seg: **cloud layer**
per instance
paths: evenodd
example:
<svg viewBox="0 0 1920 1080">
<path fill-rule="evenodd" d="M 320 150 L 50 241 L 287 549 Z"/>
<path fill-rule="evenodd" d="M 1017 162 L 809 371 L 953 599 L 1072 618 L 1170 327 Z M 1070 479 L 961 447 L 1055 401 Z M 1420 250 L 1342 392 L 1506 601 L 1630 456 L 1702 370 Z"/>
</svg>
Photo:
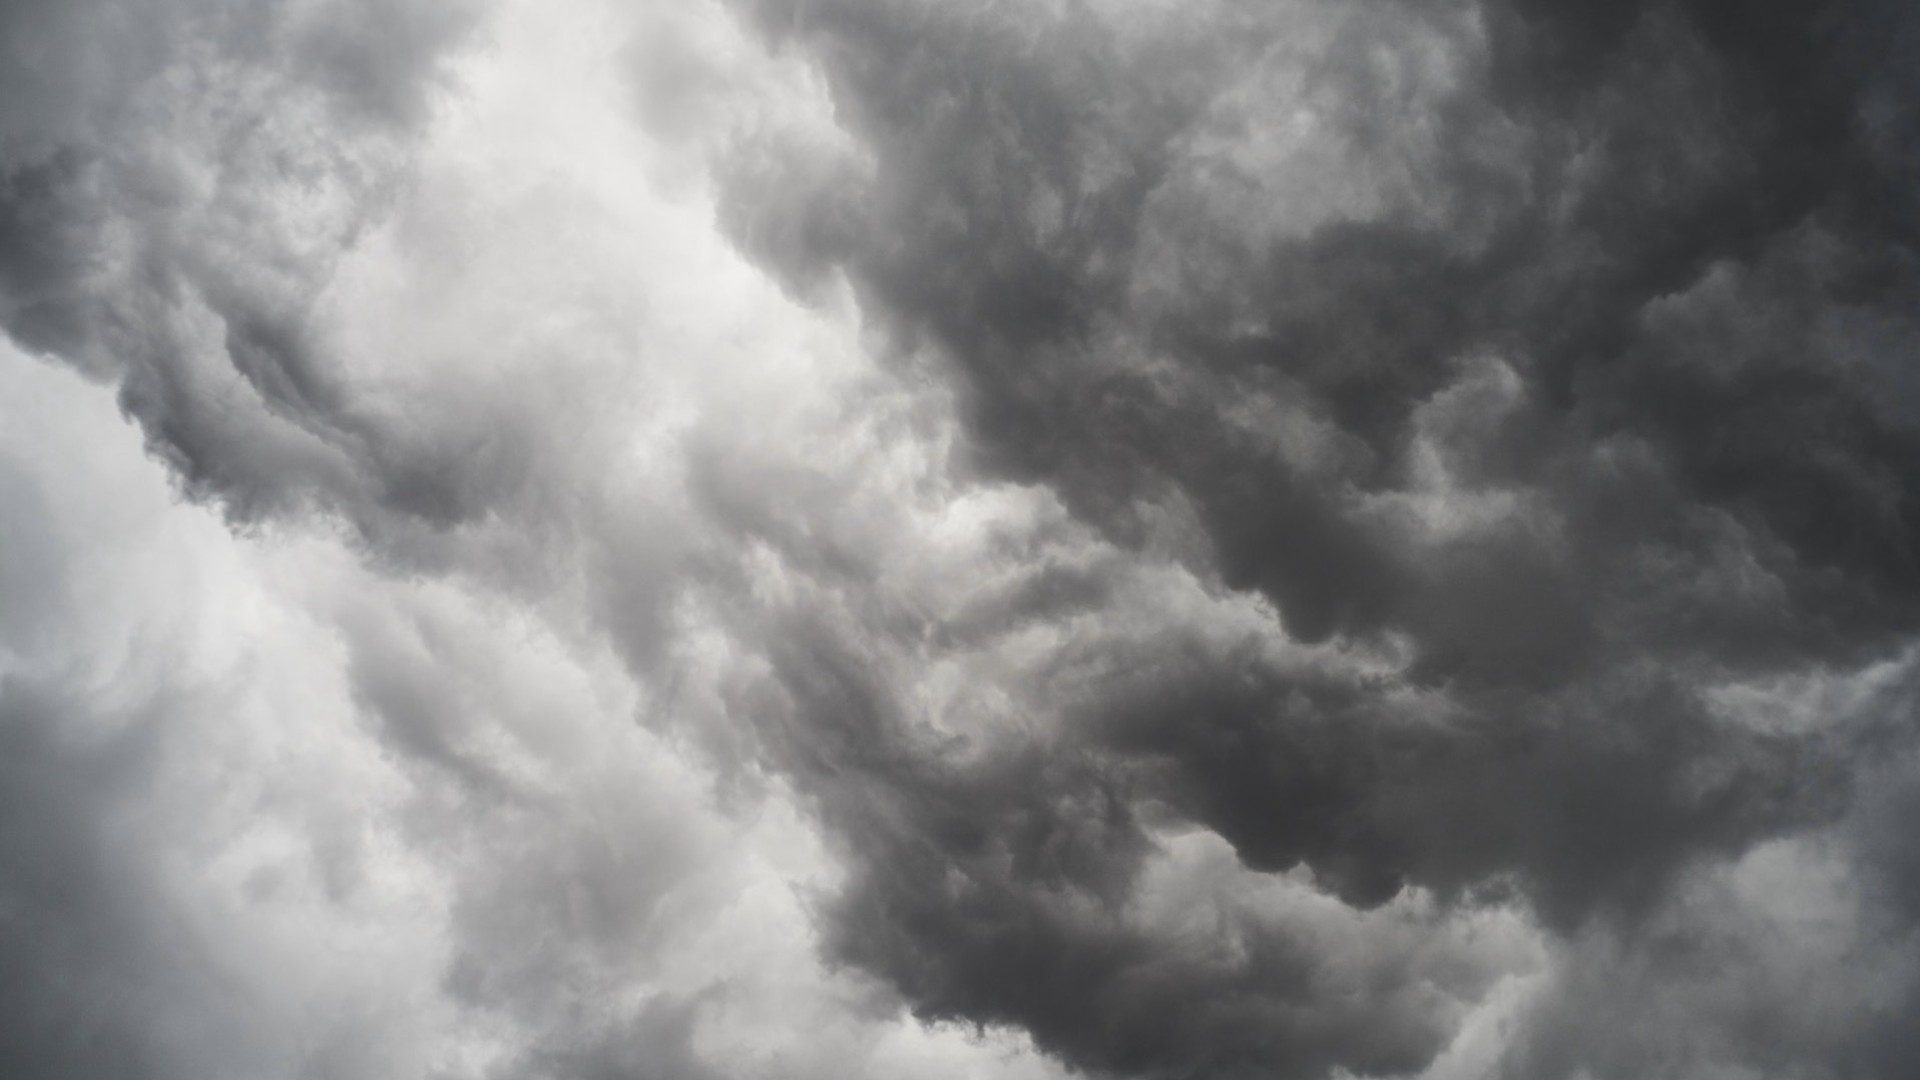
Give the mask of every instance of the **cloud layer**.
<svg viewBox="0 0 1920 1080">
<path fill-rule="evenodd" d="M 0 321 L 7 333 L 0 452 L 0 1064 L 9 1075 L 595 1077 L 1904 1077 L 1920 1063 L 1920 864 L 1907 825 L 1920 801 L 1920 424 L 1915 101 L 1920 25 L 1898 4 L 1537 4 L 1521 0 L 1235 3 L 754 0 L 685 4 L 84 2 L 0 5 Z"/>
</svg>

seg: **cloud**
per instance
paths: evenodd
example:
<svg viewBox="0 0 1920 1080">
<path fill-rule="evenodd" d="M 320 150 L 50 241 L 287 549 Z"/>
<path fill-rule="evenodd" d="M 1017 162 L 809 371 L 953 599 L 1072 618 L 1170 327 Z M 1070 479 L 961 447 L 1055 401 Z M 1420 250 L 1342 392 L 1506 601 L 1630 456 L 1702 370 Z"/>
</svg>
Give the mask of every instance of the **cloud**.
<svg viewBox="0 0 1920 1080">
<path fill-rule="evenodd" d="M 0 157 L 7 195 L 0 216 L 9 251 L 0 276 L 9 331 L 23 344 L 120 383 L 123 402 L 188 483 L 244 519 L 291 502 L 386 504 L 406 513 L 445 515 L 449 509 L 371 475 L 383 468 L 401 473 L 407 462 L 361 465 L 385 452 L 311 339 L 308 314 L 342 250 L 375 215 L 404 172 L 407 149 L 433 95 L 443 55 L 473 21 L 470 7 L 376 2 L 253 7 L 193 2 L 155 6 L 101 2 L 71 5 L 9 4 L 4 15 L 20 57 L 8 66 L 10 107 Z"/>
<path fill-rule="evenodd" d="M 773 2 L 740 4 L 776 47 L 813 57 L 857 146 L 769 172 L 764 141 L 718 152 L 725 222 L 744 247 L 799 289 L 840 274 L 903 350 L 928 353 L 956 380 L 977 464 L 991 477 L 1045 485 L 1105 542 L 1146 557 L 1168 552 L 1210 587 L 1270 602 L 1292 642 L 1327 649 L 1313 665 L 1158 619 L 1136 644 L 1119 634 L 1069 650 L 1107 685 L 1028 706 L 1071 721 L 1036 753 L 1094 771 L 1118 811 L 1055 807 L 1018 814 L 1105 848 L 1081 890 L 1114 904 L 1139 858 L 1128 821 L 1143 805 L 1216 830 L 1257 870 L 1304 867 L 1345 900 L 1370 908 L 1414 888 L 1472 909 L 1487 892 L 1518 897 L 1552 931 L 1621 921 L 1626 939 L 1684 883 L 1759 843 L 1839 819 L 1866 744 L 1903 736 L 1894 710 L 1827 719 L 1816 731 L 1765 731 L 1706 706 L 1719 686 L 1869 665 L 1901 649 L 1914 631 L 1912 409 L 1888 381 L 1903 333 L 1866 340 L 1911 297 L 1910 206 L 1889 196 L 1901 160 L 1855 134 L 1864 102 L 1886 92 L 1887 69 L 1855 66 L 1858 40 L 1837 11 L 1742 17 L 1709 5 L 1555 9 L 1494 5 L 1288 5 L 1261 10 L 1064 5 L 1021 8 Z M 1028 915 L 1033 937 L 994 949 L 972 936 L 1013 917 L 954 898 L 932 868 L 903 875 L 891 848 L 845 902 L 869 937 L 846 950 L 937 1013 L 1015 1020 L 1080 1064 L 1168 1076 L 1226 1068 L 1238 1053 L 1287 1075 L 1406 1070 L 1438 1051 L 1438 1034 L 1382 1061 L 1380 1028 L 1316 1061 L 1290 1058 L 1252 1032 L 1194 1037 L 1155 1057 L 1057 1033 L 1062 989 L 1021 994 L 1070 956 L 1121 964 L 1135 946 Z M 993 822 L 1011 808 L 1002 786 L 948 796 L 938 786 L 862 814 L 890 823 L 924 803 L 935 821 Z M 1007 901 L 1045 910 L 1058 869 L 1023 870 L 1015 856 Z M 835 690 L 817 707 L 834 726 L 885 713 Z M 1773 1056 L 1813 1063 L 1833 1048 L 1782 1040 Z M 1263 975 L 1280 981 L 1320 961 L 1274 958 Z M 1091 966 L 1069 982 L 1099 986 L 1115 976 Z M 1013 842 L 1010 822 L 969 843 Z M 864 654 L 830 669 L 872 669 Z"/>
<path fill-rule="evenodd" d="M 9 542 L 0 569 L 10 600 L 0 625 L 0 735 L 6 746 L 0 886 L 0 1059 L 18 1076 L 129 1072 L 158 1076 L 285 1075 L 944 1076 L 972 1066 L 1035 1079 L 1056 1073 L 1020 1042 L 919 1025 L 861 981 L 823 967 L 815 953 L 807 905 L 837 874 L 808 823 L 778 785 L 724 803 L 709 764 L 676 739 L 638 723 L 648 691 L 609 647 L 586 649 L 511 597 L 458 579 L 387 574 L 335 531 L 293 521 L 237 536 L 209 509 L 182 503 L 103 390 L 9 349 L 1 378 L 19 416 L 0 437 Z"/>
<path fill-rule="evenodd" d="M 3 736 L 1 1058 L 20 1074 L 607 1076 L 1904 1076 L 1913 944 L 1911 661 L 1918 621 L 1910 82 L 1913 22 L 1891 4 L 1743 13 L 1715 3 L 1022 4 L 749 0 L 692 4 L 108 3 L 7 5 L 0 104 L 0 312 L 15 421 L 0 429 Z"/>
</svg>

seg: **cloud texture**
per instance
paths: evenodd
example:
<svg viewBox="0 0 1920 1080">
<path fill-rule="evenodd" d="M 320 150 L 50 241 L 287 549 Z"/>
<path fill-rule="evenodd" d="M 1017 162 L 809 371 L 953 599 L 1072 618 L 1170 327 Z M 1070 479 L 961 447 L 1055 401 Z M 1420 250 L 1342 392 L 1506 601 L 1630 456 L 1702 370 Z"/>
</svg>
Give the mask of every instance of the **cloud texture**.
<svg viewBox="0 0 1920 1080">
<path fill-rule="evenodd" d="M 1897 3 L 1094 0 L 704 0 L 698 3 L 39 1 L 0 5 L 0 537 L 0 1072 L 34 1076 L 857 1077 L 1905 1077 L 1920 1067 L 1920 744 L 1919 22 Z"/>
</svg>

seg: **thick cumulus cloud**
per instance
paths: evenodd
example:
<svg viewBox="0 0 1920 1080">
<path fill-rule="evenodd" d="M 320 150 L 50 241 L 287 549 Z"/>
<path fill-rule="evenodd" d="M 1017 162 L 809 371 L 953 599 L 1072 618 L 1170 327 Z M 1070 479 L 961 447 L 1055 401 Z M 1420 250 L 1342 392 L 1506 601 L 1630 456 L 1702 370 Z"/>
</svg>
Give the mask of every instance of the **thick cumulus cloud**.
<svg viewBox="0 0 1920 1080">
<path fill-rule="evenodd" d="M 1920 801 L 1914 667 L 1920 651 L 1920 400 L 1915 185 L 1920 24 L 1898 4 L 1299 2 L 732 0 L 707 3 L 88 2 L 0 6 L 0 319 L 8 335 L 0 486 L 0 1064 L 10 1075 L 732 1077 L 1905 1076 L 1919 1066 L 1920 872 L 1907 825 Z"/>
<path fill-rule="evenodd" d="M 188 0 L 175 4 L 29 2 L 0 8 L 6 28 L 5 115 L 0 140 L 5 196 L 1 219 L 0 301 L 15 340 L 120 382 L 122 402 L 189 484 L 245 519 L 279 505 L 316 502 L 444 518 L 460 510 L 458 499 L 413 447 L 397 446 L 372 427 L 314 347 L 308 315 L 342 251 L 377 212 L 434 93 L 436 64 L 472 19 L 467 5 L 371 2 L 258 5 Z"/>
<path fill-rule="evenodd" d="M 728 807 L 714 797 L 713 778 L 675 739 L 634 724 L 645 689 L 608 647 L 584 647 L 561 626 L 461 581 L 386 574 L 332 531 L 272 523 L 235 537 L 209 509 L 183 505 L 104 391 L 6 348 L 0 367 L 10 418 L 0 433 L 0 486 L 8 505 L 0 571 L 8 601 L 0 620 L 0 1067 L 8 1076 L 315 1077 L 911 1077 L 1059 1075 L 1016 1039 L 913 1024 L 871 986 L 821 966 L 808 925 L 810 899 L 837 878 L 809 827 L 778 790 Z"/>
<path fill-rule="evenodd" d="M 1682 920 L 1732 967 L 1765 936 L 1718 928 L 1689 883 L 1781 836 L 1846 826 L 1863 759 L 1912 735 L 1904 697 L 1779 724 L 1746 691 L 1838 678 L 1905 654 L 1920 615 L 1912 315 L 1915 287 L 1910 21 L 1886 8 L 1821 4 L 1753 12 L 1715 4 L 954 5 L 767 1 L 740 4 L 775 48 L 812 59 L 855 146 L 781 172 L 763 159 L 807 150 L 765 135 L 720 153 L 726 227 L 799 294 L 843 276 L 900 349 L 929 355 L 956 379 L 977 468 L 1052 490 L 1075 518 L 1130 555 L 1172 558 L 1215 589 L 1264 601 L 1317 663 L 1168 623 L 1132 640 L 1110 595 L 1080 602 L 1106 624 L 1066 653 L 1098 673 L 1031 706 L 1063 726 L 1038 765 L 971 764 L 958 788 L 901 769 L 914 844 L 940 841 L 924 870 L 885 850 L 846 901 L 846 955 L 885 974 L 932 1014 L 1015 1021 L 1081 1065 L 1167 1075 L 1417 1069 L 1445 1042 L 1396 1006 L 1391 976 L 1355 999 L 1314 984 L 1322 947 L 1271 951 L 1228 975 L 1058 911 L 1062 891 L 1106 913 L 1137 890 L 1149 813 L 1210 828 L 1254 871 L 1300 869 L 1364 912 L 1417 894 L 1464 911 L 1503 896 L 1581 946 L 1566 954 L 1561 1022 L 1581 1026 L 1650 983 L 1673 989 L 1694 1057 L 1602 1051 L 1611 1031 L 1533 1041 L 1516 1075 L 1693 1075 L 1710 1068 L 1899 1073 L 1896 1057 L 1874 1057 L 1911 992 L 1898 978 L 1836 1025 L 1771 1023 L 1762 1001 L 1693 1009 L 1692 976 L 1660 969 L 1661 920 Z M 990 903 L 931 872 L 977 851 L 998 854 Z M 818 712 L 871 716 L 835 679 Z M 1145 969 L 1167 996 L 1125 989 Z M 902 810 L 857 812 L 894 829 Z M 1037 832 L 1055 857 L 1022 857 Z"/>
<path fill-rule="evenodd" d="M 0 590 L 0 807 L 0 1070 L 11 1076 L 904 1077 L 1059 1074 L 1016 1035 L 919 1024 L 874 985 L 821 964 L 808 911 L 839 874 L 779 779 L 747 774 L 723 724 L 691 727 L 734 657 L 692 612 L 668 635 L 679 593 L 740 554 L 702 521 L 681 477 L 725 400 L 744 428 L 835 447 L 860 358 L 836 325 L 792 308 L 721 242 L 627 111 L 623 42 L 638 20 L 617 4 L 558 22 L 538 3 L 447 17 L 442 6 L 189 5 L 8 8 L 9 78 L 47 92 L 11 96 L 7 345 L 0 357 Z"/>
</svg>

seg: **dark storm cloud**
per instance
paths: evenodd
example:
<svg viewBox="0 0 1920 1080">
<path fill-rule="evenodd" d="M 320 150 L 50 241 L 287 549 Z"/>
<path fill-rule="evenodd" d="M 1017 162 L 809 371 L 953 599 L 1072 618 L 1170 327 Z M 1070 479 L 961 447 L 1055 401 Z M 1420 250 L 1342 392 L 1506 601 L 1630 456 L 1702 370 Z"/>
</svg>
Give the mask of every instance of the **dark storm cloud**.
<svg viewBox="0 0 1920 1080">
<path fill-rule="evenodd" d="M 1478 352 L 1517 366 L 1542 415 L 1506 445 L 1476 447 L 1477 483 L 1511 489 L 1567 487 L 1571 502 L 1591 480 L 1541 474 L 1609 438 L 1646 441 L 1687 502 L 1730 513 L 1802 562 L 1905 595 L 1910 479 L 1890 472 L 1912 437 L 1878 410 L 1864 372 L 1837 351 L 1828 322 L 1863 313 L 1898 319 L 1907 270 L 1888 205 L 1898 177 L 1851 139 L 1854 95 L 1819 13 L 1759 27 L 1707 10 L 1577 16 L 1489 10 L 1487 43 L 1465 41 L 1474 11 L 1389 5 L 1293 9 L 1293 19 L 1199 18 L 1122 35 L 1123 17 L 938 13 L 913 5 L 764 4 L 760 19 L 820 53 L 841 110 L 875 155 L 870 185 L 849 165 L 840 190 L 757 188 L 745 177 L 730 206 L 744 241 L 796 276 L 844 265 L 886 316 L 938 341 L 964 373 L 990 460 L 1023 475 L 1063 476 L 1064 497 L 1111 518 L 1156 478 L 1176 485 L 1209 529 L 1225 581 L 1270 594 L 1301 637 L 1398 627 L 1429 590 L 1416 553 L 1357 519 L 1355 498 L 1405 487 L 1411 419 Z M 1340 209 L 1291 236 L 1160 197 L 1183 178 L 1200 113 L 1298 28 L 1320 32 L 1301 85 L 1356 189 L 1393 170 L 1420 176 L 1396 203 Z M 1312 476 L 1218 419 L 1224 401 L 1300 403 L 1347 443 L 1332 476 Z M 1423 77 L 1421 49 L 1461 50 L 1451 82 Z M 1764 328 L 1723 324 L 1782 302 L 1798 305 Z M 1227 227 L 1254 230 L 1239 252 L 1211 234 Z M 1563 51 L 1589 57 L 1587 74 L 1558 62 Z M 1399 26 L 1451 20 L 1442 33 Z M 1239 257 L 1230 275 L 1204 264 Z"/>
<path fill-rule="evenodd" d="M 1109 690 L 1048 701 L 1070 719 L 1071 742 L 1037 748 L 1036 778 L 1004 781 L 993 763 L 938 780 L 868 727 L 877 707 L 844 687 L 845 660 L 786 672 L 788 686 L 825 686 L 792 750 L 842 809 L 863 869 L 843 900 L 844 955 L 890 979 L 931 1014 L 1019 1024 L 1074 1063 L 1152 1075 L 1416 1070 L 1445 1040 L 1383 1004 L 1350 1027 L 1197 1021 L 1273 997 L 1315 963 L 1281 948 L 1232 981 L 1184 967 L 1180 949 L 1047 914 L 1063 890 L 1121 905 L 1140 861 L 1139 808 L 1157 805 L 1215 829 L 1260 871 L 1304 865 L 1351 903 L 1377 905 L 1410 883 L 1456 899 L 1510 890 L 1557 931 L 1624 919 L 1626 948 L 1685 872 L 1739 856 L 1764 839 L 1840 819 L 1864 747 L 1908 740 L 1911 719 L 1895 707 L 1781 732 L 1711 707 L 1715 685 L 1849 668 L 1891 655 L 1920 625 L 1920 443 L 1912 380 L 1916 275 L 1909 20 L 1885 6 L 1426 4 L 1010 6 L 765 1 L 740 4 L 774 44 L 813 58 L 859 151 L 825 158 L 767 135 L 721 154 L 723 209 L 734 236 L 805 295 L 840 271 L 902 345 L 934 352 L 959 380 L 982 469 L 1050 486 L 1076 514 L 1125 547 L 1178 550 L 1227 589 L 1263 595 L 1302 642 L 1405 644 L 1411 661 L 1392 675 L 1277 670 L 1255 650 L 1188 648 L 1172 633 L 1119 658 Z M 1785 1038 L 1723 1057 L 1818 1070 L 1834 1046 Z M 947 884 L 995 844 L 1011 854 L 984 895 Z M 1099 999 L 1130 970 L 1158 965 L 1166 998 Z M 1058 837 L 1060 863 L 1021 858 L 1023 836 Z M 1184 548 L 1168 514 L 1198 526 L 1204 549 Z"/>
<path fill-rule="evenodd" d="M 902 998 L 917 1016 L 1012 1031 L 1089 1075 L 1155 1077 L 1905 1075 L 1913 1071 L 1920 879 L 1911 669 L 1920 626 L 1920 20 L 1886 2 L 740 0 L 635 14 L 640 41 L 528 7 L 443 147 L 446 176 L 409 201 L 448 56 L 471 10 L 408 0 L 0 3 L 0 325 L 24 347 L 115 385 L 123 408 L 187 492 L 237 521 L 345 526 L 340 562 L 306 553 L 206 571 L 248 580 L 150 685 L 109 669 L 125 626 L 82 626 L 95 604 L 66 577 L 113 485 L 63 493 L 29 433 L 0 461 L 0 1067 L 26 1074 L 943 1075 L 931 1056 L 903 1074 L 872 1050 Z M 808 933 L 781 900 L 821 890 L 813 930 L 888 994 L 856 1001 L 797 957 Z M 707 204 L 638 189 L 716 187 L 721 226 L 820 319 L 787 308 L 705 233 Z M 629 116 L 556 57 L 635 66 Z M 806 822 L 743 824 L 706 814 L 709 783 Z M 194 590 L 135 592 L 101 622 L 154 620 Z"/>
<path fill-rule="evenodd" d="M 822 798 L 823 814 L 854 860 L 853 878 L 828 921 L 829 944 L 839 955 L 890 980 L 926 1018 L 1023 1026 L 1041 1047 L 1085 1068 L 1124 1074 L 1239 1077 L 1324 1074 L 1338 1065 L 1384 1075 L 1418 1069 L 1450 1037 L 1460 1004 L 1480 997 L 1513 959 L 1455 932 L 1432 913 L 1385 911 L 1354 921 L 1310 906 L 1237 905 L 1222 897 L 1231 868 L 1204 860 L 1167 871 L 1189 892 L 1168 922 L 1143 911 L 1143 861 L 1154 851 L 1136 803 L 1140 789 L 1093 750 L 1016 739 L 958 761 L 916 742 L 908 719 L 895 713 L 881 660 L 861 655 L 828 625 L 790 626 L 775 659 L 779 701 L 742 702 L 743 709 L 784 724 L 776 750 Z"/>
</svg>

